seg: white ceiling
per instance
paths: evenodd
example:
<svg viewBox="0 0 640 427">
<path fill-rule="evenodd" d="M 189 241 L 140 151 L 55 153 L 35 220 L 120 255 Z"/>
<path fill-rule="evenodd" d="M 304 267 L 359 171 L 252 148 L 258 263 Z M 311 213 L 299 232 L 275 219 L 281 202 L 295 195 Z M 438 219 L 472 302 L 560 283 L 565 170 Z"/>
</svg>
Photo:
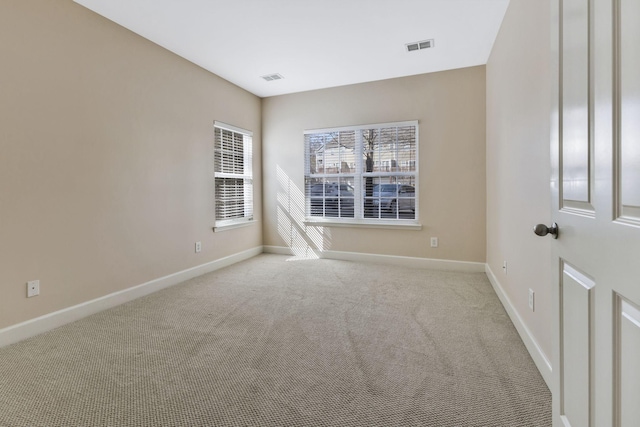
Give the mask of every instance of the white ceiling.
<svg viewBox="0 0 640 427">
<path fill-rule="evenodd" d="M 82 5 L 260 97 L 270 96 L 486 64 L 507 7 L 510 0 L 74 0 Z M 404 44 L 434 38 L 435 48 L 408 53 Z M 267 82 L 260 76 L 280 73 L 285 79 Z"/>
</svg>

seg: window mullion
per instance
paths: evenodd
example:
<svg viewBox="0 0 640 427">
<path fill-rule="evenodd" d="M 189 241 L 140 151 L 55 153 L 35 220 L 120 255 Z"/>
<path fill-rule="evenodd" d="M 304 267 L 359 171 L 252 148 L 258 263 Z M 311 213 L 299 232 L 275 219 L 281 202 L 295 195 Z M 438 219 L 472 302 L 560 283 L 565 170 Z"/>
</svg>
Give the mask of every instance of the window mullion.
<svg viewBox="0 0 640 427">
<path fill-rule="evenodd" d="M 364 203 L 362 174 L 363 168 L 363 150 L 362 131 L 355 131 L 355 163 L 354 190 L 354 218 L 359 219 L 363 219 L 363 207 Z"/>
</svg>

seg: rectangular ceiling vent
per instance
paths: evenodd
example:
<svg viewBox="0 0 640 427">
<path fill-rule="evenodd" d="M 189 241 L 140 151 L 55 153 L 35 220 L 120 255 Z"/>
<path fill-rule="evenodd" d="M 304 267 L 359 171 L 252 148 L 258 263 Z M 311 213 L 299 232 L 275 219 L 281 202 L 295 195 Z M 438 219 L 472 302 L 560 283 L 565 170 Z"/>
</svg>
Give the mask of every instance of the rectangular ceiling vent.
<svg viewBox="0 0 640 427">
<path fill-rule="evenodd" d="M 261 76 L 265 81 L 270 81 L 279 80 L 285 78 L 281 75 L 276 73 L 277 74 L 272 74 Z"/>
<path fill-rule="evenodd" d="M 434 47 L 434 40 L 432 39 L 428 39 L 430 40 L 426 40 L 417 42 L 409 43 L 405 45 L 406 47 L 408 52 L 411 52 Z"/>
</svg>

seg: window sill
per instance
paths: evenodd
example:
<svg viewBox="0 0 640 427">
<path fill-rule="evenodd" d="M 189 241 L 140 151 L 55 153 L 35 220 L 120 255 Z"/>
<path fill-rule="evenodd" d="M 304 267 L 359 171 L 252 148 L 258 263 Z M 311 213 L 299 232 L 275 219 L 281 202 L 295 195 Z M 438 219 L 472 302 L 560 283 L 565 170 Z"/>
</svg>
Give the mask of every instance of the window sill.
<svg viewBox="0 0 640 427">
<path fill-rule="evenodd" d="M 422 230 L 422 224 L 407 221 L 407 222 L 402 221 L 387 222 L 377 221 L 355 220 L 350 221 L 348 220 L 339 221 L 331 220 L 307 219 L 303 223 L 308 226 L 327 227 L 338 227 L 361 228 L 391 229 L 414 230 Z"/>
<path fill-rule="evenodd" d="M 227 224 L 219 226 L 214 226 L 213 229 L 214 232 L 220 232 L 235 229 L 253 225 L 258 222 L 255 220 L 249 220 L 251 221 L 246 221 L 229 224 Z"/>
</svg>

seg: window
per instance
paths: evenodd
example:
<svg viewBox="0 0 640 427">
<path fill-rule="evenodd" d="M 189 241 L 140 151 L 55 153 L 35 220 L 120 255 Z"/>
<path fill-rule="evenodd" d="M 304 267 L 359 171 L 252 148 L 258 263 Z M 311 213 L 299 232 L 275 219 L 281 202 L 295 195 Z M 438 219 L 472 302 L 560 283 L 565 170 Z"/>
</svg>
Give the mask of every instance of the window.
<svg viewBox="0 0 640 427">
<path fill-rule="evenodd" d="M 219 122 L 214 122 L 215 140 L 214 153 L 215 183 L 215 228 L 248 223 L 253 220 L 253 192 L 252 169 L 252 132 L 241 129 Z"/>
<path fill-rule="evenodd" d="M 305 189 L 307 218 L 320 220 L 329 219 L 346 222 L 417 222 L 418 193 L 416 189 L 418 180 L 417 160 L 418 142 L 418 121 L 305 131 Z"/>
</svg>

